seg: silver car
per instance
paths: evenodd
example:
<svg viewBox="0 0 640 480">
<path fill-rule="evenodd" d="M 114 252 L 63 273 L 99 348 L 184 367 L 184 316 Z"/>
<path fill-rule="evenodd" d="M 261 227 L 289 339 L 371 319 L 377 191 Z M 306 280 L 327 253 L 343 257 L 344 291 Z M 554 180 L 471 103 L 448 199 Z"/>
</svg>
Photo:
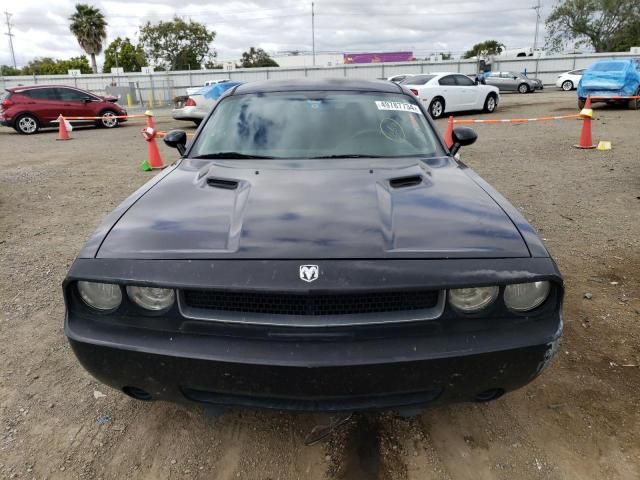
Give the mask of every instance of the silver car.
<svg viewBox="0 0 640 480">
<path fill-rule="evenodd" d="M 521 73 L 515 72 L 488 72 L 481 79 L 482 83 L 498 87 L 500 91 L 517 91 L 524 94 L 543 88 L 542 82 L 539 80 L 534 78 L 530 78 Z"/>
</svg>

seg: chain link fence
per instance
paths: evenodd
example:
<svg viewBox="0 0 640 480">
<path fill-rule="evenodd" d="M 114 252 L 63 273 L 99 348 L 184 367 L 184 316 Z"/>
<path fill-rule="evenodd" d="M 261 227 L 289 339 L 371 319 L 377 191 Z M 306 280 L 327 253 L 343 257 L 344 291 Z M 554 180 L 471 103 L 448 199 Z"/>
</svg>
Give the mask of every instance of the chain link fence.
<svg viewBox="0 0 640 480">
<path fill-rule="evenodd" d="M 455 60 L 451 61 L 431 62 L 381 63 L 354 65 L 340 65 L 332 67 L 256 68 L 251 69 L 156 72 L 149 74 L 138 73 L 112 74 L 91 74 L 74 77 L 66 75 L 44 75 L 0 77 L 0 89 L 23 85 L 46 84 L 58 84 L 74 86 L 100 95 L 111 94 L 118 96 L 123 105 L 137 105 L 148 107 L 171 105 L 175 97 L 185 95 L 187 88 L 201 86 L 208 80 L 229 79 L 244 82 L 269 79 L 316 78 L 346 78 L 379 79 L 398 74 L 413 74 L 444 71 L 450 71 L 471 75 L 478 74 L 479 62 L 475 60 Z M 523 72 L 541 79 L 545 85 L 553 85 L 559 74 L 571 70 L 587 67 L 597 60 L 609 58 L 632 58 L 637 56 L 630 53 L 606 53 L 598 54 L 566 55 L 540 58 L 527 57 L 508 59 L 497 57 L 490 62 L 492 71 L 512 71 Z"/>
</svg>

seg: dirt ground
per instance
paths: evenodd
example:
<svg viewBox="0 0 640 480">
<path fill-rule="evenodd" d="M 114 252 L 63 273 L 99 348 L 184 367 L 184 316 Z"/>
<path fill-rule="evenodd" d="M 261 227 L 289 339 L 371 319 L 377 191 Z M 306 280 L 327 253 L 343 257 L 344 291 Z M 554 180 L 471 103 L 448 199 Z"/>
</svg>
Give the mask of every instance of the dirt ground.
<svg viewBox="0 0 640 480">
<path fill-rule="evenodd" d="M 102 217 L 154 174 L 141 172 L 138 164 L 147 156 L 138 121 L 114 130 L 76 129 L 69 142 L 57 142 L 55 131 L 27 137 L 0 127 L 0 478 L 109 478 L 198 478 L 279 480 L 300 479 L 639 479 L 640 471 L 640 112 L 622 108 L 595 106 L 594 140 L 611 140 L 614 149 L 608 152 L 574 150 L 581 122 L 569 120 L 535 124 L 478 125 L 479 141 L 462 151 L 462 158 L 521 210 L 545 240 L 566 279 L 565 331 L 561 346 L 549 369 L 533 383 L 492 403 L 435 407 L 409 420 L 389 414 L 358 416 L 324 442 L 307 448 L 302 441 L 313 426 L 328 419 L 320 415 L 232 411 L 220 417 L 204 417 L 201 408 L 138 402 L 96 382 L 79 366 L 63 335 L 63 303 L 60 286 L 68 267 Z M 490 118 L 575 114 L 575 93 L 547 91 L 528 95 L 504 95 L 499 111 Z M 166 129 L 185 124 L 171 120 L 166 113 L 158 118 L 158 128 Z M 160 146 L 165 161 L 176 158 L 175 150 Z"/>
</svg>

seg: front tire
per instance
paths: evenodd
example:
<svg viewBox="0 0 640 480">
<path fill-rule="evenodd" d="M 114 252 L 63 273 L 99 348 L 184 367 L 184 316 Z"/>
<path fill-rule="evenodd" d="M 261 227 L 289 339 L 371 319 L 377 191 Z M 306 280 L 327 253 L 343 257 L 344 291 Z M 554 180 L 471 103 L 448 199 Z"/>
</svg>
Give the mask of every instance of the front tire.
<svg viewBox="0 0 640 480">
<path fill-rule="evenodd" d="M 432 118 L 435 119 L 441 118 L 445 112 L 445 107 L 444 100 L 440 97 L 435 97 L 431 102 L 429 107 L 429 111 Z"/>
<path fill-rule="evenodd" d="M 17 132 L 22 134 L 29 135 L 37 133 L 40 127 L 39 123 L 36 117 L 30 114 L 23 114 L 18 117 L 15 122 L 14 127 Z"/>
<path fill-rule="evenodd" d="M 518 92 L 522 94 L 526 94 L 529 93 L 530 89 L 528 85 L 525 83 L 521 83 L 518 87 Z"/>
<path fill-rule="evenodd" d="M 487 97 L 485 101 L 483 111 L 486 113 L 493 113 L 495 110 L 497 106 L 497 100 L 495 94 L 491 93 Z"/>
<path fill-rule="evenodd" d="M 119 125 L 119 121 L 116 117 L 118 116 L 116 112 L 112 110 L 105 110 L 100 113 L 101 119 L 97 123 L 98 128 L 114 128 Z"/>
<path fill-rule="evenodd" d="M 561 87 L 563 91 L 569 91 L 573 90 L 574 86 L 572 81 L 568 80 L 567 80 L 562 83 Z"/>
</svg>

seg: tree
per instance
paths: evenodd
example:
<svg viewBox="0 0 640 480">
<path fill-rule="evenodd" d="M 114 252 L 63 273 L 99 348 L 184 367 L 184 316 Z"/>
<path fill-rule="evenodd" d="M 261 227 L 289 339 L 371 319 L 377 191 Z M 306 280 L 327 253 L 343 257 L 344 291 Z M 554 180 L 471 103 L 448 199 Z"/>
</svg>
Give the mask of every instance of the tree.
<svg viewBox="0 0 640 480">
<path fill-rule="evenodd" d="M 468 59 L 477 56 L 485 56 L 498 55 L 505 49 L 505 45 L 495 40 L 487 40 L 480 43 L 475 44 L 472 49 L 468 51 L 464 54 L 463 58 Z"/>
<path fill-rule="evenodd" d="M 264 49 L 251 47 L 249 51 L 243 53 L 241 59 L 241 65 L 243 68 L 266 67 L 276 67 L 280 66 L 263 50 Z"/>
<path fill-rule="evenodd" d="M 50 57 L 37 58 L 31 61 L 21 70 L 21 74 L 26 75 L 51 75 L 62 74 L 66 75 L 70 69 L 76 69 L 85 74 L 92 73 L 92 69 L 86 56 L 80 56 L 78 57 L 74 57 L 67 60 L 56 60 Z"/>
<path fill-rule="evenodd" d="M 70 23 L 70 30 L 77 40 L 82 49 L 90 55 L 93 73 L 97 73 L 96 55 L 101 53 L 104 40 L 106 40 L 106 31 L 107 23 L 103 15 L 99 9 L 86 4 L 76 4 L 76 10 L 74 14 L 69 17 Z"/>
<path fill-rule="evenodd" d="M 105 59 L 103 67 L 103 73 L 109 73 L 113 67 L 118 67 L 123 68 L 125 72 L 139 72 L 142 66 L 146 66 L 147 62 L 145 54 L 141 45 L 133 45 L 128 37 L 124 39 L 117 37 L 105 50 Z"/>
<path fill-rule="evenodd" d="M 21 75 L 21 70 L 12 66 L 5 65 L 1 65 L 3 66 L 0 66 L 0 75 L 3 76 L 14 76 Z"/>
<path fill-rule="evenodd" d="M 546 21 L 547 33 L 547 48 L 553 51 L 561 51 L 567 42 L 573 41 L 576 47 L 587 45 L 591 46 L 596 52 L 619 51 L 628 50 L 630 46 L 640 44 L 640 10 L 636 0 L 560 0 L 555 6 Z"/>
<path fill-rule="evenodd" d="M 165 67 L 170 70 L 183 69 L 199 69 L 200 65 L 207 56 L 211 55 L 210 48 L 210 43 L 214 40 L 216 35 L 215 31 L 210 31 L 204 24 L 190 20 L 186 22 L 177 16 L 172 21 L 162 22 L 155 24 L 148 23 L 140 29 L 140 43 L 148 57 L 157 66 Z"/>
</svg>

